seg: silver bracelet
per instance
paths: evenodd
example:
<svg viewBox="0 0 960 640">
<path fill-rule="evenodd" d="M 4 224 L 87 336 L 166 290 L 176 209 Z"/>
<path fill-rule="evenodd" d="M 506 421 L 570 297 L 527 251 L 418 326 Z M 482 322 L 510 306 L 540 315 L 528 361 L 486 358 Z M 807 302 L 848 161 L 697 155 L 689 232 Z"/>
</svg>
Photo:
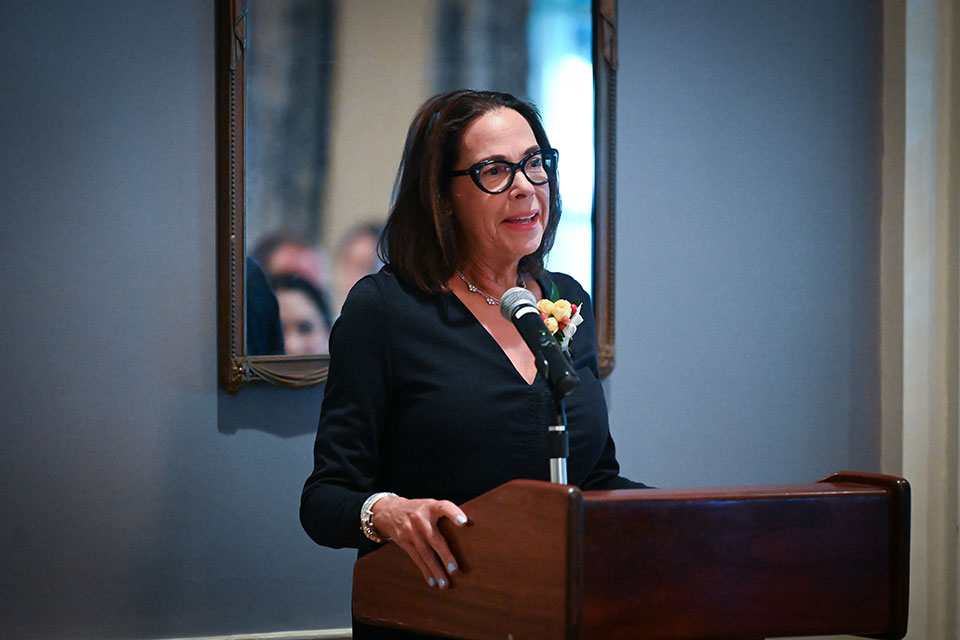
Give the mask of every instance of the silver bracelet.
<svg viewBox="0 0 960 640">
<path fill-rule="evenodd" d="M 374 542 L 380 543 L 390 540 L 381 536 L 373 524 L 373 514 L 372 509 L 375 503 L 381 499 L 387 497 L 397 497 L 397 494 L 389 492 L 379 492 L 368 497 L 363 504 L 360 513 L 360 519 L 361 529 L 366 537 Z"/>
</svg>

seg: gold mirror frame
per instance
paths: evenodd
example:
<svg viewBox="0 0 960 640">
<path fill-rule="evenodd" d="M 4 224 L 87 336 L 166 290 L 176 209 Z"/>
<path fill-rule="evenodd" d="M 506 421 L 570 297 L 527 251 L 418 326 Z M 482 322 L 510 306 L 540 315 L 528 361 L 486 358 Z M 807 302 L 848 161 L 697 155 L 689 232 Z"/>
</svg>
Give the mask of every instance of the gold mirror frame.
<svg viewBox="0 0 960 640">
<path fill-rule="evenodd" d="M 245 89 L 244 58 L 246 43 L 246 0 L 216 0 L 216 19 L 217 260 L 218 371 L 221 384 L 228 392 L 237 392 L 244 384 L 254 381 L 267 381 L 284 387 L 301 388 L 321 383 L 326 379 L 329 357 L 325 355 L 303 356 L 250 356 L 246 354 L 245 330 L 244 161 L 244 105 Z M 598 333 L 600 373 L 604 378 L 613 370 L 614 362 L 615 222 L 615 150 L 617 42 L 617 0 L 592 0 L 595 113 L 595 189 L 593 219 L 594 260 L 592 293 Z"/>
</svg>

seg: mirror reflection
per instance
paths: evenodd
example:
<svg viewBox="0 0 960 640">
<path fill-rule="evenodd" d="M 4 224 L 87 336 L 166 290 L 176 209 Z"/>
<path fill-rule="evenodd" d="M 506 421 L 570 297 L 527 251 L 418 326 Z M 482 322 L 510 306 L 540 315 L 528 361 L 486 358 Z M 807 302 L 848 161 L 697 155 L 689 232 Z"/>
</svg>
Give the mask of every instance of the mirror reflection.
<svg viewBox="0 0 960 640">
<path fill-rule="evenodd" d="M 247 355 L 325 355 L 328 332 L 348 291 L 358 279 L 381 268 L 375 246 L 389 206 L 406 130 L 417 108 L 432 94 L 463 87 L 491 89 L 526 97 L 538 106 L 553 146 L 559 149 L 563 218 L 547 268 L 569 273 L 591 290 L 592 213 L 594 188 L 593 91 L 590 0 L 248 0 L 245 71 L 245 210 Z"/>
</svg>

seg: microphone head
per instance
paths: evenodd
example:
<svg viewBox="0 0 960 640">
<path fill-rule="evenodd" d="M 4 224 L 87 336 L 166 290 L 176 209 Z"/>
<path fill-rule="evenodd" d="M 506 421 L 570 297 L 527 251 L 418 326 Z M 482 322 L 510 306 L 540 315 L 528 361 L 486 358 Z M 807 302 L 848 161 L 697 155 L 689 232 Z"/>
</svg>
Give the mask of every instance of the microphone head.
<svg viewBox="0 0 960 640">
<path fill-rule="evenodd" d="M 502 316 L 506 319 L 512 321 L 514 311 L 519 307 L 528 304 L 536 307 L 537 303 L 535 296 L 530 291 L 525 288 L 519 286 L 510 288 L 502 295 L 501 300 L 500 308 Z"/>
</svg>

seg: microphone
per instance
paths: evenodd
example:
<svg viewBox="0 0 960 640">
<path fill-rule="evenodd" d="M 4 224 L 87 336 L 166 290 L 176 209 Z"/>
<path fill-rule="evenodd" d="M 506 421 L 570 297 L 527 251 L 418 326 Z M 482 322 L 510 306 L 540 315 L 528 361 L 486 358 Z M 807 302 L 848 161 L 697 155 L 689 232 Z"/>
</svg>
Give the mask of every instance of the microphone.
<svg viewBox="0 0 960 640">
<path fill-rule="evenodd" d="M 500 307 L 502 315 L 514 324 L 535 357 L 538 370 L 543 377 L 547 379 L 557 398 L 561 398 L 569 393 L 578 385 L 579 379 L 573 367 L 546 326 L 536 305 L 536 300 L 533 294 L 523 287 L 513 287 L 503 294 Z"/>
</svg>

